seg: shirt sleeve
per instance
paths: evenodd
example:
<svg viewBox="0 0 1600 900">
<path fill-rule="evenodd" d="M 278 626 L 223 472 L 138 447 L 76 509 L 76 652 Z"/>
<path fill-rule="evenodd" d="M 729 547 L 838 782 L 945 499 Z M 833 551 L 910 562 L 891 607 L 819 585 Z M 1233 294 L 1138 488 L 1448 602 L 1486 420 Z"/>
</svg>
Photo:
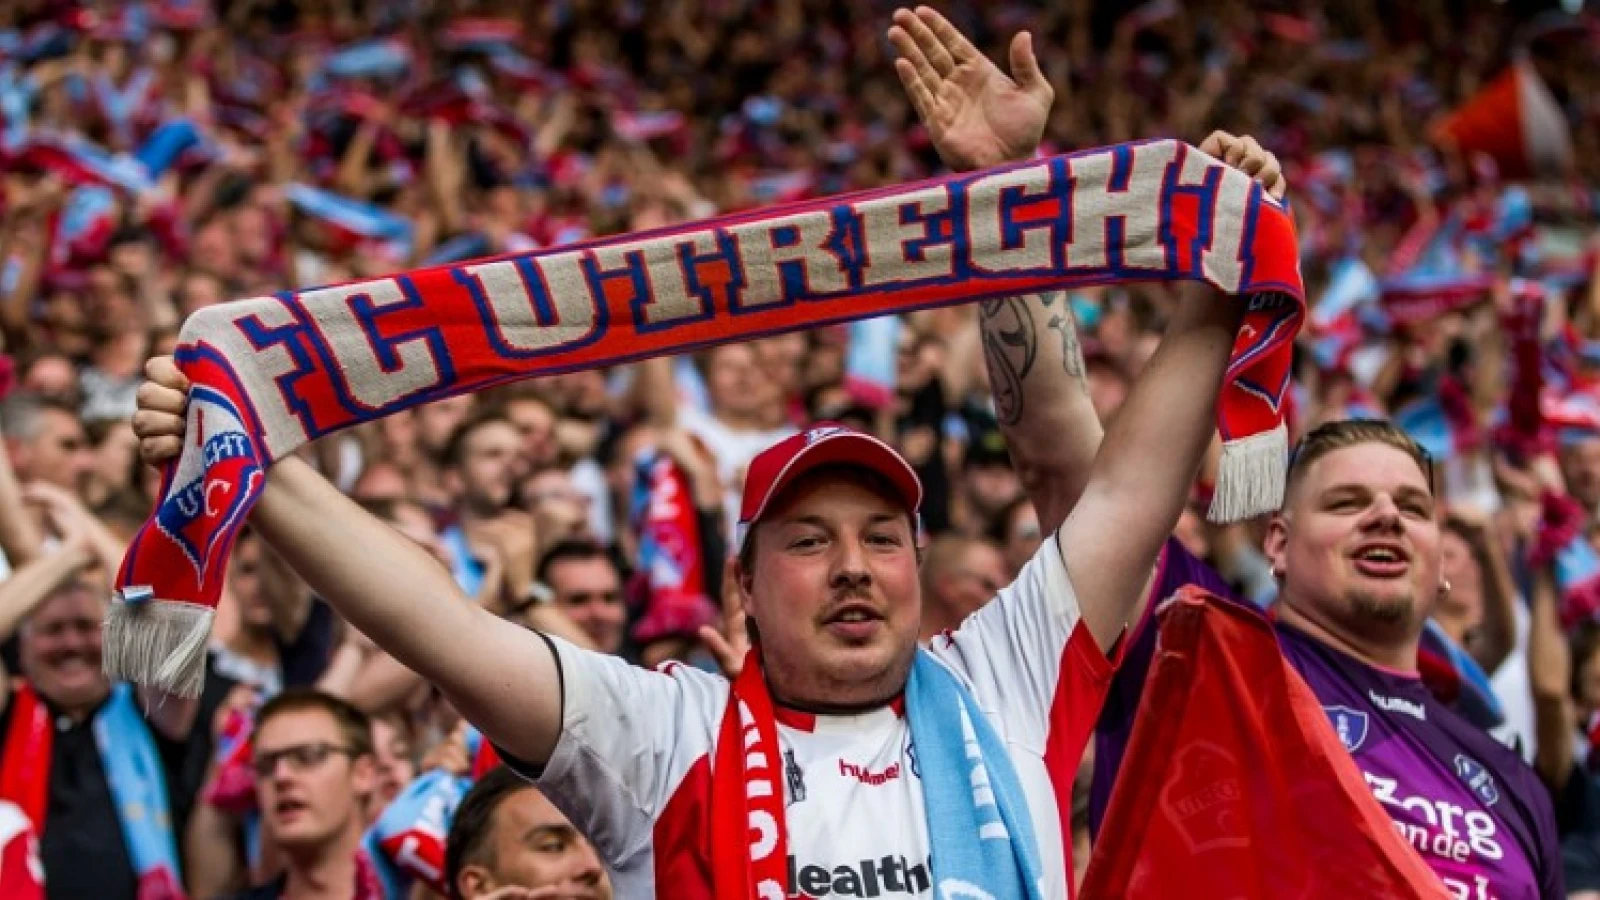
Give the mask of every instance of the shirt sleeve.
<svg viewBox="0 0 1600 900">
<path fill-rule="evenodd" d="M 726 680 L 679 664 L 658 672 L 633 666 L 616 657 L 584 650 L 557 638 L 546 636 L 556 654 L 562 682 L 562 733 L 547 764 L 542 769 L 502 756 L 510 767 L 534 781 L 613 866 L 623 867 L 649 845 L 653 824 L 693 764 L 709 751 L 729 694 Z"/>
<path fill-rule="evenodd" d="M 1074 694 L 1067 706 L 1074 719 L 1081 719 L 1085 740 L 1113 668 L 1087 630 L 1082 627 L 1079 605 L 1054 536 L 1043 543 L 1015 581 L 953 631 L 930 640 L 929 650 L 964 675 L 980 707 L 995 721 L 1004 725 L 1007 740 L 1042 754 L 1050 735 L 1052 710 L 1059 692 L 1070 691 Z"/>
<path fill-rule="evenodd" d="M 1185 586 L 1194 585 L 1251 608 L 1256 609 L 1234 593 L 1218 573 L 1192 554 L 1175 538 L 1169 538 L 1160 558 L 1144 615 L 1124 641 L 1121 661 L 1112 679 L 1095 731 L 1095 758 L 1090 800 L 1091 831 L 1096 833 L 1110 798 L 1111 788 L 1131 735 L 1142 692 L 1154 657 L 1156 638 L 1154 612 L 1159 604 Z"/>
</svg>

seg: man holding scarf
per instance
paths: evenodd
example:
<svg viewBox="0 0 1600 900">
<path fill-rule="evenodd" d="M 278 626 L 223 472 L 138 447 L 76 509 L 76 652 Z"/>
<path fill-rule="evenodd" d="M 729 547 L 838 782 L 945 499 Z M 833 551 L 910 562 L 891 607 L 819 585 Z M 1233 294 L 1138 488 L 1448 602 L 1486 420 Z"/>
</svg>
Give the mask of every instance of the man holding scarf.
<svg viewBox="0 0 1600 900">
<path fill-rule="evenodd" d="M 1442 579 L 1431 460 L 1403 433 L 1386 423 L 1345 421 L 1324 425 L 1307 436 L 1291 458 L 1285 506 L 1269 528 L 1265 550 L 1280 586 L 1276 629 L 1283 654 L 1310 685 L 1379 802 L 1401 832 L 1456 897 L 1560 897 L 1560 864 L 1548 795 L 1520 758 L 1431 696 L 1418 679 L 1418 640 L 1434 597 L 1450 588 Z M 1089 396 L 1070 303 L 1060 294 L 1043 294 L 985 308 L 983 324 L 989 370 L 1017 390 L 996 400 L 1007 440 L 1045 529 L 1071 519 L 1078 491 L 1092 490 L 1095 471 L 1121 423 L 1104 432 Z M 902 53 L 918 63 L 897 63 L 910 95 L 946 162 L 958 169 L 982 168 L 1005 159 L 993 149 L 1008 130 L 1037 133 L 1044 113 L 1017 108 L 1000 113 L 989 92 L 1002 77 L 941 15 L 923 9 L 896 15 Z M 1155 628 L 1142 602 L 1097 735 L 1093 817 L 1103 815 L 1154 655 Z M 1169 543 L 1148 599 L 1159 603 L 1189 582 L 1226 595 L 1224 582 L 1173 539 Z M 1184 755 L 1174 746 L 1170 765 L 1180 767 Z M 1129 778 L 1158 777 L 1144 768 Z"/>
<path fill-rule="evenodd" d="M 1070 868 L 1063 829 L 1073 778 L 1115 664 L 1115 653 L 1214 430 L 1218 394 L 1248 304 L 1187 283 L 1167 335 L 1132 392 L 1071 514 L 1010 587 L 960 629 L 919 650 L 918 520 L 921 486 L 905 459 L 871 436 L 824 424 L 779 442 L 753 459 L 742 497 L 734 579 L 755 641 L 735 681 L 676 664 L 654 673 L 511 625 L 467 601 L 437 563 L 365 513 L 292 454 L 278 459 L 250 519 L 257 531 L 352 624 L 441 689 L 596 844 L 622 897 L 945 896 L 1029 898 L 1066 896 Z M 171 359 L 152 360 L 135 423 L 145 460 L 161 463 L 184 451 L 188 380 Z M 1284 185 L 1276 159 L 1253 142 L 1218 134 L 1190 162 L 1280 216 Z M 986 102 L 1031 111 L 1035 124 L 1000 141 L 1006 159 L 1031 153 L 1053 96 L 1023 35 L 1011 53 L 1018 83 L 999 75 Z M 1112 258 L 1155 235 L 1107 220 L 1102 241 L 1084 227 L 1076 252 Z M 988 128 L 981 118 L 945 131 L 982 140 Z M 1251 311 L 1282 307 L 1271 293 L 1250 300 Z M 1209 157 L 1223 157 L 1245 176 L 1218 167 Z"/>
<path fill-rule="evenodd" d="M 735 682 L 678 665 L 653 673 L 502 622 L 461 597 L 448 574 L 292 456 L 277 464 L 251 520 L 260 534 L 357 627 L 433 682 L 567 813 L 606 858 L 620 896 L 776 897 L 790 895 L 926 896 L 967 887 L 998 898 L 1065 896 L 1069 869 L 1062 825 L 1076 767 L 1113 669 L 1112 651 L 1125 630 L 1212 433 L 1217 395 L 1243 309 L 1187 285 L 1173 327 L 1130 397 L 1073 513 L 1000 598 L 928 652 L 919 652 L 918 509 L 922 489 L 907 462 L 876 438 L 824 425 L 777 443 L 753 461 L 743 496 L 736 576 L 756 646 Z M 168 358 L 153 361 L 136 422 L 145 459 L 160 463 L 182 448 L 186 382 Z M 1217 135 L 1201 150 L 1230 158 L 1278 197 L 1284 188 L 1276 160 L 1256 146 Z M 1005 99 L 1047 109 L 1052 95 L 1023 39 L 1013 57 L 1023 85 L 1011 85 Z"/>
</svg>

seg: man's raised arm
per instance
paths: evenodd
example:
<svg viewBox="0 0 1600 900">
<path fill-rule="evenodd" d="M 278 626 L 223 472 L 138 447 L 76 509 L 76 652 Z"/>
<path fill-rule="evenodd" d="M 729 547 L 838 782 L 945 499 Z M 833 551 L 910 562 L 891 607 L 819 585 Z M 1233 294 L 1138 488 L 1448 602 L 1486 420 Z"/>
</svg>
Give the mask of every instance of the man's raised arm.
<svg viewBox="0 0 1600 900">
<path fill-rule="evenodd" d="M 440 688 L 459 711 L 506 752 L 536 765 L 547 760 L 561 732 L 562 696 L 556 661 L 544 639 L 485 610 L 462 595 L 450 574 L 421 548 L 375 518 L 294 456 L 275 463 L 251 519 L 252 525 L 313 590 L 358 629 L 401 662 Z M 184 431 L 188 384 L 170 357 L 151 359 L 134 422 L 144 460 L 159 465 L 178 455 Z"/>
<path fill-rule="evenodd" d="M 1244 307 L 1242 303 L 1217 297 L 1213 288 L 1202 284 L 1184 283 L 1177 308 L 1160 343 L 1107 432 L 1079 498 L 1056 535 L 1085 623 L 1103 651 L 1112 647 L 1141 610 L 1153 568 L 1188 499 L 1190 487 L 1214 433 L 1218 397 Z"/>
<path fill-rule="evenodd" d="M 1081 493 L 1104 434 L 1088 393 L 1084 361 L 1071 305 L 1063 291 L 985 301 L 979 305 L 979 327 L 997 415 L 1015 465 L 1037 513 L 1043 533 L 1051 533 L 1063 523 Z M 1055 94 L 1041 72 L 1026 33 L 1017 34 L 1010 47 L 1012 79 L 980 53 L 940 14 L 925 7 L 896 13 L 888 36 L 901 55 L 895 64 L 908 95 L 946 164 L 956 171 L 970 171 L 1029 158 L 1035 153 Z"/>
<path fill-rule="evenodd" d="M 1044 532 L 1055 530 L 1087 624 L 1102 648 L 1110 647 L 1140 612 L 1152 567 L 1183 510 L 1192 481 L 1213 436 L 1217 398 L 1243 306 L 1218 300 L 1207 286 L 1183 285 L 1179 307 L 1162 342 L 1107 435 L 1103 431 L 1088 394 L 1081 351 L 1069 302 L 1059 292 L 1017 297 L 983 303 L 979 322 L 999 420 Z M 1012 76 L 1005 75 L 937 12 L 922 6 L 915 11 L 897 10 L 889 36 L 897 50 L 896 71 L 942 159 L 955 170 L 972 170 L 1030 158 L 1036 152 L 1053 96 L 1033 54 L 1029 35 L 1018 33 L 1009 47 Z M 1279 197 L 1284 187 L 1277 161 L 1251 140 L 1217 132 L 1200 149 L 1254 176 Z"/>
</svg>

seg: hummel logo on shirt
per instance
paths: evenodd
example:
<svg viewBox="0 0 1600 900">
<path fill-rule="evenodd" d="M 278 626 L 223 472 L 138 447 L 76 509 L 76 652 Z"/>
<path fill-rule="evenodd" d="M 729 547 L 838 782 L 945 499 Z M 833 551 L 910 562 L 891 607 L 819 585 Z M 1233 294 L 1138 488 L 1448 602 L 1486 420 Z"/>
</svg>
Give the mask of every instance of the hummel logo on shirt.
<svg viewBox="0 0 1600 900">
<path fill-rule="evenodd" d="M 1401 698 L 1380 695 L 1369 689 L 1368 694 L 1372 703 L 1384 711 L 1401 713 L 1422 721 L 1426 721 L 1426 709 L 1419 703 Z"/>
<path fill-rule="evenodd" d="M 881 785 L 901 777 L 901 764 L 897 762 L 889 765 L 881 773 L 872 773 L 865 768 L 845 761 L 839 759 L 840 775 L 847 778 L 853 778 L 862 783 L 871 786 Z"/>
</svg>

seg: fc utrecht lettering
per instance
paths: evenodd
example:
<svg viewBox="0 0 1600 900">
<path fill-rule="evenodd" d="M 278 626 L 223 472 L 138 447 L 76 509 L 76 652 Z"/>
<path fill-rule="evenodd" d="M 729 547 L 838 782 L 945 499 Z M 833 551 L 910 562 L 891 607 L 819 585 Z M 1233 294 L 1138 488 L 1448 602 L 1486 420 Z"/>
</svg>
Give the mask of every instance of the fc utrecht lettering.
<svg viewBox="0 0 1600 900">
<path fill-rule="evenodd" d="M 672 348 L 680 330 L 721 318 L 765 315 L 796 304 L 840 304 L 840 316 L 879 292 L 993 280 L 1007 288 L 1028 277 L 1125 278 L 1156 271 L 1208 278 L 1225 292 L 1238 292 L 1250 268 L 1247 230 L 1264 195 L 1248 178 L 1175 141 L 1154 141 L 1045 160 L 1004 171 L 799 209 L 791 214 L 741 220 L 466 265 L 449 273 L 433 270 L 229 304 L 229 310 L 203 313 L 205 328 L 193 332 L 239 363 L 240 386 L 259 415 L 268 457 L 356 420 L 442 396 L 462 378 L 526 373 L 528 358 L 546 359 L 552 370 L 585 363 L 584 348 L 626 334 L 634 351 L 644 336 L 650 353 Z M 430 304 L 455 300 L 477 317 L 482 331 L 445 329 L 421 312 L 423 294 Z M 1193 228 L 1175 229 L 1180 208 Z M 791 316 L 772 322 L 775 329 L 795 326 Z"/>
</svg>

